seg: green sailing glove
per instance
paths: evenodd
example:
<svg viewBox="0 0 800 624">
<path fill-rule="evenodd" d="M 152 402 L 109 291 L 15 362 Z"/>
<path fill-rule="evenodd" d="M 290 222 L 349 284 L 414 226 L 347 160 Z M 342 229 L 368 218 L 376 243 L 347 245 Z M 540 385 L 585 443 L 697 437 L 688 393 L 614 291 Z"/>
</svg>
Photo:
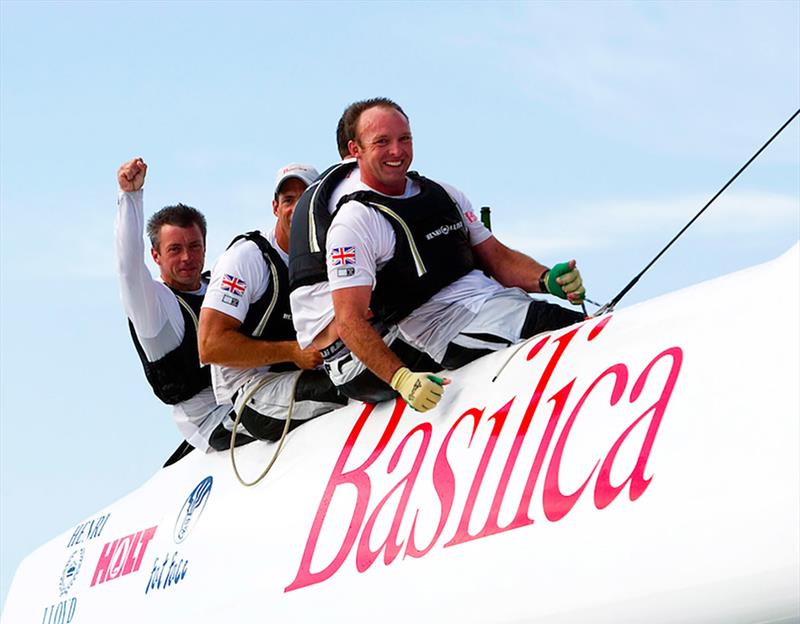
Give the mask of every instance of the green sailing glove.
<svg viewBox="0 0 800 624">
<path fill-rule="evenodd" d="M 574 305 L 579 305 L 583 302 L 585 295 L 585 289 L 583 286 L 581 276 L 574 260 L 573 261 L 558 263 L 546 272 L 541 281 L 545 285 L 546 291 L 555 296 L 567 300 Z"/>
</svg>

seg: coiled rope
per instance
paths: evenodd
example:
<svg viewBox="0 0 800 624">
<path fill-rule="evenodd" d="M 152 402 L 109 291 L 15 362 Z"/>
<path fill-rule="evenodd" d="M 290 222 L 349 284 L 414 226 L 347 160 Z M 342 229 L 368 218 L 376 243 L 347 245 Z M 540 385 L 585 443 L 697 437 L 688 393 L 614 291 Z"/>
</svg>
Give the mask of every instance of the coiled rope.
<svg viewBox="0 0 800 624">
<path fill-rule="evenodd" d="M 278 457 L 284 445 L 289 429 L 295 401 L 295 392 L 302 370 L 297 376 L 292 386 L 286 420 L 281 436 L 277 442 L 277 446 L 271 459 L 263 471 L 254 481 L 248 482 L 243 479 L 237 467 L 235 457 L 235 449 L 236 433 L 241 421 L 242 413 L 250 400 L 256 392 L 268 383 L 276 380 L 276 378 L 266 378 L 262 380 L 247 392 L 240 405 L 239 409 L 235 410 L 236 416 L 234 422 L 231 438 L 230 449 L 230 459 L 233 470 L 238 480 L 243 486 L 248 487 L 254 486 L 264 479 L 271 469 Z"/>
</svg>

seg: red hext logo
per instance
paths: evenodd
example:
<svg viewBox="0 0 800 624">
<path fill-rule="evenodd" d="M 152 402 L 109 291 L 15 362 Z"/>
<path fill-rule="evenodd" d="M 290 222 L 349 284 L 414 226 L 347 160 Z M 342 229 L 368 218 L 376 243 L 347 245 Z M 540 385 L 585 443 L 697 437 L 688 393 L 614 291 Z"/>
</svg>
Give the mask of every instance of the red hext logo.
<svg viewBox="0 0 800 624">
<path fill-rule="evenodd" d="M 149 542 L 156 532 L 157 526 L 154 526 L 108 543 L 104 546 L 96 567 L 90 586 L 118 578 L 139 570 Z"/>
<path fill-rule="evenodd" d="M 543 337 L 528 351 L 527 360 L 540 371 L 526 408 L 515 395 L 487 418 L 484 407 L 471 407 L 454 420 L 441 441 L 432 446 L 433 428 L 430 422 L 419 422 L 398 441 L 392 437 L 404 417 L 406 405 L 400 398 L 375 448 L 367 456 L 363 441 L 354 455 L 363 463 L 347 466 L 374 405 L 366 405 L 346 441 L 320 500 L 294 580 L 285 588 L 286 592 L 323 582 L 339 570 L 355 547 L 355 568 L 363 573 L 382 555 L 386 566 L 399 556 L 421 558 L 439 544 L 446 548 L 534 524 L 539 509 L 549 522 L 558 522 L 570 512 L 593 480 L 592 503 L 598 511 L 610 506 L 627 486 L 629 499 L 635 502 L 651 484 L 652 474 L 647 477 L 647 463 L 682 366 L 683 352 L 679 346 L 668 347 L 651 358 L 636 356 L 642 371 L 637 375 L 624 363 L 614 363 L 588 383 L 559 368 L 559 374 L 570 381 L 554 392 L 549 386 L 564 352 L 587 348 L 577 335 L 591 343 L 613 318 L 608 315 L 593 325 L 589 323 Z M 565 454 L 569 437 L 581 438 L 581 410 L 589 402 L 590 425 L 602 421 L 604 439 L 593 439 L 595 444 L 573 444 Z M 400 465 L 410 467 L 393 487 L 377 491 L 368 471 L 377 462 L 372 475 L 390 474 Z M 415 488 L 427 490 L 439 503 L 415 508 L 410 505 Z M 325 523 L 331 507 L 352 516 L 348 522 Z M 449 457 L 469 455 L 470 461 L 451 463 Z M 486 439 L 483 449 L 471 446 L 475 439 Z M 326 545 L 324 555 L 316 553 L 319 542 Z M 566 483 L 572 484 L 570 492 L 561 491 Z"/>
</svg>

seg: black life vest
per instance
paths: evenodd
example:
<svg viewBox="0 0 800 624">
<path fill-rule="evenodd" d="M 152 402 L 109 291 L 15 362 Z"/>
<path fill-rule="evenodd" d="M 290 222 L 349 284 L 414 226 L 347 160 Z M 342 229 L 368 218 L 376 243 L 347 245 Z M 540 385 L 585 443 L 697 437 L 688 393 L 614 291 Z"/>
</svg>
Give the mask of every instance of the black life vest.
<svg viewBox="0 0 800 624">
<path fill-rule="evenodd" d="M 393 198 L 371 191 L 359 191 L 345 196 L 338 202 L 337 211 L 346 202 L 355 200 L 378 211 L 391 225 L 395 233 L 396 242 L 394 256 L 376 273 L 376 284 L 371 297 L 370 307 L 373 313 L 387 324 L 396 323 L 426 302 L 437 292 L 474 269 L 476 264 L 467 229 L 461 210 L 442 186 L 412 171 L 407 175 L 420 185 L 420 193 L 410 198 Z"/>
<path fill-rule="evenodd" d="M 170 288 L 177 299 L 184 321 L 184 337 L 179 346 L 156 361 L 149 362 L 132 324 L 129 319 L 129 328 L 135 347 L 143 366 L 145 375 L 155 394 L 162 402 L 172 405 L 185 401 L 211 385 L 210 366 L 200 366 L 198 347 L 197 327 L 203 296 L 183 292 Z"/>
<path fill-rule="evenodd" d="M 326 254 L 326 245 L 327 233 L 332 221 L 332 214 L 327 210 L 331 195 L 339 184 L 357 165 L 357 160 L 348 160 L 334 165 L 325 170 L 305 191 L 294 208 L 290 233 L 289 256 L 289 284 L 292 291 L 301 286 L 327 281 Z"/>
<path fill-rule="evenodd" d="M 258 246 L 271 277 L 268 287 L 260 298 L 251 304 L 243 322 L 239 328 L 240 332 L 254 339 L 274 341 L 296 341 L 296 333 L 292 320 L 289 295 L 289 276 L 287 266 L 279 254 L 259 231 L 252 231 L 238 236 L 231 241 L 229 248 L 238 241 L 244 239 L 251 241 Z M 270 365 L 270 371 L 279 372 L 299 369 L 293 362 L 282 362 Z"/>
</svg>

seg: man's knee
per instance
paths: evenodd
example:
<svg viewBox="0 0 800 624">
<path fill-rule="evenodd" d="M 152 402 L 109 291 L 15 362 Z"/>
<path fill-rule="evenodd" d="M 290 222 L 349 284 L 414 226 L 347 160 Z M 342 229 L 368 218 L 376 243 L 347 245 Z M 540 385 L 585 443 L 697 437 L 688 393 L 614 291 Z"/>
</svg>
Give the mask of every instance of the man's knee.
<svg viewBox="0 0 800 624">
<path fill-rule="evenodd" d="M 313 401 L 321 403 L 331 403 L 341 405 L 347 405 L 347 397 L 342 394 L 323 370 L 306 370 L 301 372 L 296 384 L 294 396 L 295 401 Z"/>
<path fill-rule="evenodd" d="M 232 432 L 225 428 L 224 424 L 220 423 L 214 430 L 209 438 L 209 447 L 217 451 L 229 450 L 232 437 Z M 235 443 L 236 447 L 242 446 L 256 440 L 242 431 L 237 431 Z"/>
<path fill-rule="evenodd" d="M 388 384 L 379 378 L 369 369 L 366 369 L 353 378 L 338 387 L 339 391 L 346 396 L 354 400 L 362 401 L 368 403 L 377 403 L 393 399 L 398 396 L 397 392 L 391 388 Z"/>
<path fill-rule="evenodd" d="M 391 351 L 394 352 L 406 367 L 415 372 L 435 372 L 440 370 L 444 367 L 432 358 L 426 353 L 415 348 L 403 340 L 398 338 L 390 346 Z"/>
<path fill-rule="evenodd" d="M 454 370 L 462 367 L 478 359 L 483 356 L 493 352 L 497 349 L 470 348 L 451 342 L 447 347 L 442 363 L 445 369 L 450 370 Z"/>
<path fill-rule="evenodd" d="M 284 429 L 286 425 L 286 421 L 282 419 L 277 419 L 260 413 L 248 405 L 242 408 L 241 422 L 248 431 L 259 440 L 276 441 L 282 437 Z M 291 431 L 306 421 L 304 420 L 292 420 L 289 425 L 289 431 Z"/>
<path fill-rule="evenodd" d="M 541 301 L 532 301 L 528 308 L 527 314 L 521 330 L 520 338 L 525 339 L 542 332 L 558 329 L 580 322 L 584 320 L 584 315 L 580 312 L 567 309 L 559 305 Z"/>
</svg>

